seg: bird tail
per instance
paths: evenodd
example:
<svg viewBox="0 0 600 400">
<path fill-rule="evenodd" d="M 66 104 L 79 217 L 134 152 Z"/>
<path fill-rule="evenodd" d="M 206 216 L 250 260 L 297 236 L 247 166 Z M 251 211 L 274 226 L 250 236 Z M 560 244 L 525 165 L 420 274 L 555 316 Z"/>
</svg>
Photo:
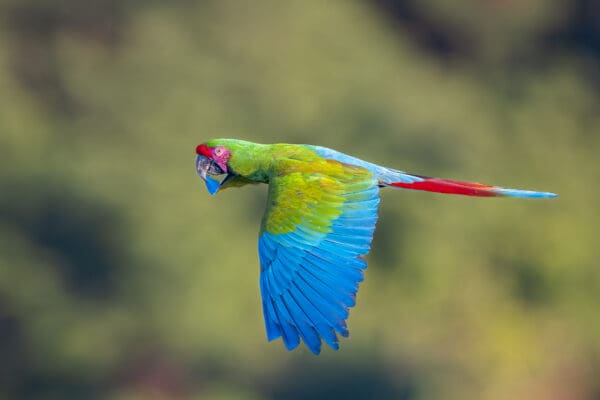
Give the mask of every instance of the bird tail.
<svg viewBox="0 0 600 400">
<path fill-rule="evenodd" d="M 526 190 L 511 189 L 477 183 L 452 180 L 402 173 L 398 181 L 390 182 L 380 182 L 381 186 L 385 186 L 449 194 L 454 194 L 483 197 L 509 197 L 532 198 L 552 198 L 558 195 L 548 192 L 541 192 Z"/>
</svg>

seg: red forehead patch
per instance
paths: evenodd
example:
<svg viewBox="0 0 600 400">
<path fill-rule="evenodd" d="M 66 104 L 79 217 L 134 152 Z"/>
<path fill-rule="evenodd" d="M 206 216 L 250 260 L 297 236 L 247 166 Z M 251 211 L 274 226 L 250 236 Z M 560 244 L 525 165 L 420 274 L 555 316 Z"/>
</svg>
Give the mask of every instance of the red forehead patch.
<svg viewBox="0 0 600 400">
<path fill-rule="evenodd" d="M 199 155 L 203 155 L 210 158 L 212 157 L 212 152 L 205 144 L 201 144 L 196 147 L 196 154 Z"/>
</svg>

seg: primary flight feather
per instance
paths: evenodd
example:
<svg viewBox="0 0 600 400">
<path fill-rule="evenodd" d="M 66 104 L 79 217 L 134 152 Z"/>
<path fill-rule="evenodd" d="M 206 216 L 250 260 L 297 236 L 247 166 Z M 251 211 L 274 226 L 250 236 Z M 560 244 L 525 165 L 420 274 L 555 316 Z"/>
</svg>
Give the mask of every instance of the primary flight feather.
<svg viewBox="0 0 600 400">
<path fill-rule="evenodd" d="M 420 176 L 373 164 L 324 147 L 292 144 L 260 144 L 234 139 L 215 139 L 197 146 L 196 169 L 212 196 L 221 189 L 255 183 L 265 183 L 269 185 L 267 205 L 262 221 L 258 243 L 258 250 L 261 269 L 260 282 L 263 311 L 268 341 L 281 337 L 288 350 L 296 348 L 302 340 L 314 354 L 320 354 L 322 340 L 334 349 L 339 349 L 338 335 L 348 337 L 346 322 L 350 307 L 354 306 L 359 283 L 363 280 L 363 271 L 367 266 L 363 257 L 368 254 L 378 216 L 379 190 L 385 186 L 473 196 L 498 197 L 550 198 L 557 196 L 553 193 L 511 189 L 480 184 Z"/>
</svg>

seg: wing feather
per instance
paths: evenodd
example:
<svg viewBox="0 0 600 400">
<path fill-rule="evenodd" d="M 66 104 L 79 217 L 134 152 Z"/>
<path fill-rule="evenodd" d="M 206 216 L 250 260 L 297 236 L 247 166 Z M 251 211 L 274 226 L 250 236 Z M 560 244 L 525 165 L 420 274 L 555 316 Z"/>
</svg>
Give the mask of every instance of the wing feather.
<svg viewBox="0 0 600 400">
<path fill-rule="evenodd" d="M 369 252 L 376 221 L 379 201 L 377 181 L 369 170 L 361 167 L 349 166 L 336 161 L 326 160 L 319 166 L 312 163 L 303 173 L 301 161 L 294 160 L 292 172 L 280 172 L 271 179 L 267 210 L 264 217 L 259 242 L 259 254 L 261 265 L 260 284 L 267 336 L 270 341 L 281 336 L 287 349 L 294 349 L 302 340 L 313 353 L 320 354 L 322 340 L 335 350 L 339 347 L 337 335 L 348 336 L 346 323 L 350 307 L 354 306 L 359 284 L 362 280 L 366 263 L 362 257 Z"/>
</svg>

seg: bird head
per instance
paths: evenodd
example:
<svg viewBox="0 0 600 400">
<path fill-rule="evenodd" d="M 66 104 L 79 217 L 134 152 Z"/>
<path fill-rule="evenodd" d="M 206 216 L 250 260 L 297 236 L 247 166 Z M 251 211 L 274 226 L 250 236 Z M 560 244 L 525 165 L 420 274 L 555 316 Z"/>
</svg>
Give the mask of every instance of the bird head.
<svg viewBox="0 0 600 400">
<path fill-rule="evenodd" d="M 217 192 L 223 183 L 227 180 L 230 175 L 227 163 L 231 155 L 230 150 L 223 146 L 210 147 L 205 144 L 201 144 L 196 147 L 196 169 L 199 176 L 203 179 L 210 194 L 213 195 Z M 224 175 L 222 179 L 219 180 L 214 178 Z"/>
</svg>

